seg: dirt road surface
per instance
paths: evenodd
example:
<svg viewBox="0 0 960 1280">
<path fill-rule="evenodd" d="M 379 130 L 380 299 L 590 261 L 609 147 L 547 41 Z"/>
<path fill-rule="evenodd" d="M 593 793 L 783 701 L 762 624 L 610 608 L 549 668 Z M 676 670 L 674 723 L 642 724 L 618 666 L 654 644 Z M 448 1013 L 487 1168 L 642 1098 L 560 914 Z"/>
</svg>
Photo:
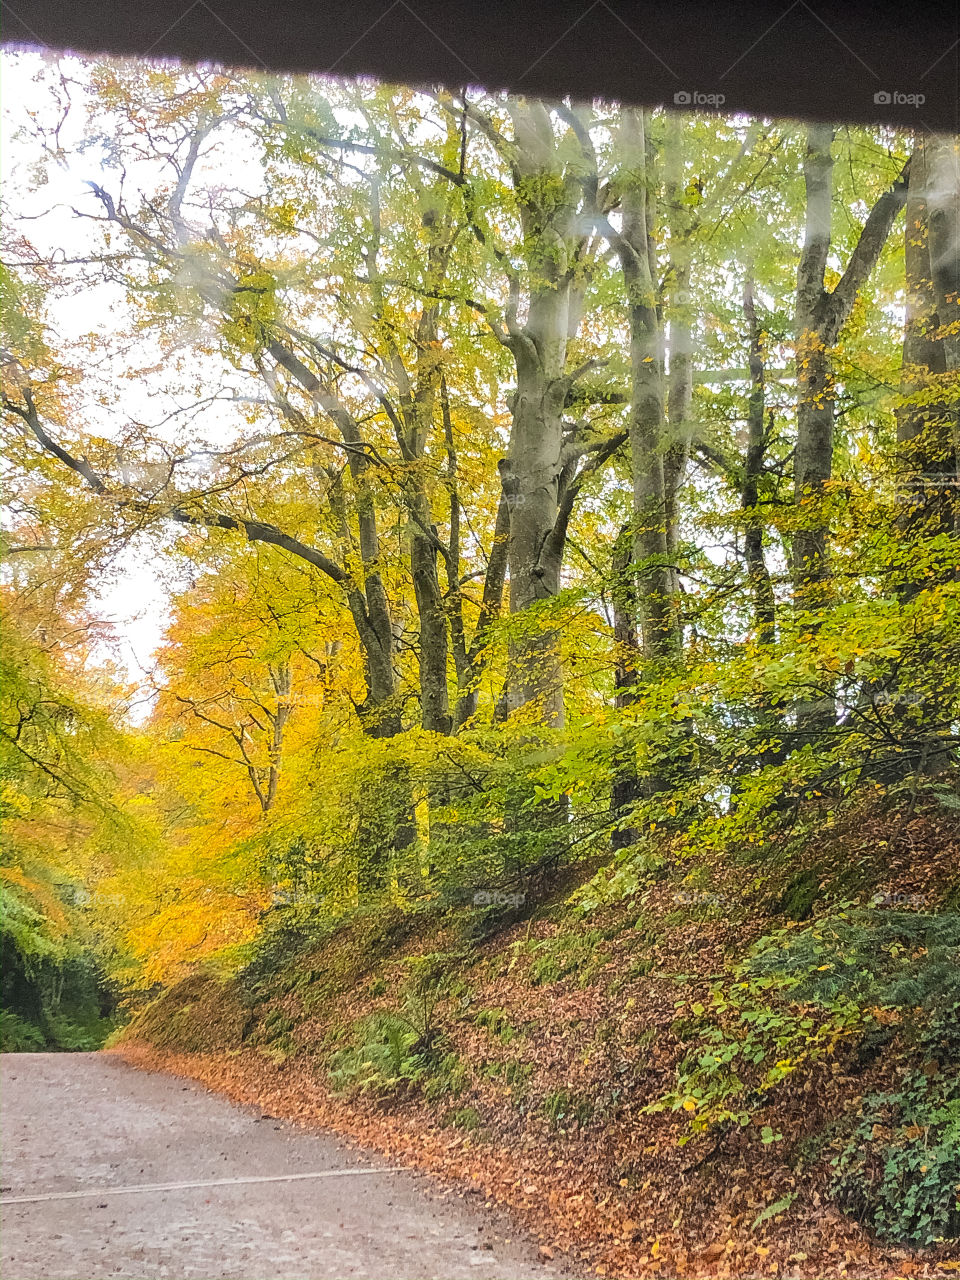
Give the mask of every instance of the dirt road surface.
<svg viewBox="0 0 960 1280">
<path fill-rule="evenodd" d="M 557 1264 L 538 1262 L 536 1247 L 499 1215 L 491 1215 L 454 1195 L 444 1197 L 427 1177 L 393 1169 L 377 1156 L 347 1146 L 332 1135 L 309 1133 L 229 1102 L 172 1076 L 137 1071 L 111 1056 L 93 1054 L 5 1054 L 0 1061 L 2 1117 L 2 1220 L 0 1276 L 4 1280 L 99 1280 L 106 1277 L 136 1280 L 345 1280 L 348 1276 L 373 1280 L 543 1280 L 563 1274 Z"/>
</svg>

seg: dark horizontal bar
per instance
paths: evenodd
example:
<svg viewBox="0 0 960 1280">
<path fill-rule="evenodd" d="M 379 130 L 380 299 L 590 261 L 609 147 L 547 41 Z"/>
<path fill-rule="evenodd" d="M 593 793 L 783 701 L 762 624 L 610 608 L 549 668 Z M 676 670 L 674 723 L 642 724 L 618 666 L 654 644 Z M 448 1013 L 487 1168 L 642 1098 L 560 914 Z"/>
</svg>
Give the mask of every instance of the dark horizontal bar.
<svg viewBox="0 0 960 1280">
<path fill-rule="evenodd" d="M 857 122 L 883 122 L 933 131 L 957 131 L 960 111 L 960 7 L 947 4 L 850 3 L 828 7 L 822 0 L 744 0 L 740 3 L 652 3 L 647 0 L 535 0 L 507 3 L 458 0 L 270 0 L 175 0 L 161 4 L 153 0 L 3 0 L 3 40 L 80 51 L 181 58 L 238 66 L 370 76 L 413 84 L 472 84 L 542 96 L 605 97 L 619 100 L 755 114 Z"/>
</svg>

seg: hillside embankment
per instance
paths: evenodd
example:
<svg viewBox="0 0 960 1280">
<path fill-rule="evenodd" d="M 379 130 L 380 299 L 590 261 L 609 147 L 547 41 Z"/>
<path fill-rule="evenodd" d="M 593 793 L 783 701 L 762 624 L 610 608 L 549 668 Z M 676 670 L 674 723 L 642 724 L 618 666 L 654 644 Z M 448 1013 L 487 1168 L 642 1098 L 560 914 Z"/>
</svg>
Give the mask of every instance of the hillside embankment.
<svg viewBox="0 0 960 1280">
<path fill-rule="evenodd" d="M 409 915 L 392 908 L 360 914 L 313 934 L 292 908 L 275 913 L 250 964 L 232 976 L 200 971 L 167 991 L 134 1021 L 115 1050 L 132 1063 L 173 1071 L 278 1117 L 335 1130 L 510 1210 L 540 1238 L 543 1254 L 604 1275 L 853 1277 L 948 1276 L 960 1271 L 960 900 L 960 834 L 955 814 L 865 808 L 811 837 L 783 836 L 708 869 L 668 857 L 627 887 L 584 867 L 522 901 L 492 892 L 484 904 Z"/>
</svg>

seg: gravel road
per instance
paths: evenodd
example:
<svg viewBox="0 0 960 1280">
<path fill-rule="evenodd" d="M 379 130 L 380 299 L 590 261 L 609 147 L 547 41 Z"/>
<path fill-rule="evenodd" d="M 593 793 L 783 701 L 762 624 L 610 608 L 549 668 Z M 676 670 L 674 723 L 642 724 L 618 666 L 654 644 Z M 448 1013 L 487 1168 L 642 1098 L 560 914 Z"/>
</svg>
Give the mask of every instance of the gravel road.
<svg viewBox="0 0 960 1280">
<path fill-rule="evenodd" d="M 454 1195 L 442 1196 L 427 1177 L 391 1169 L 378 1156 L 348 1147 L 332 1135 L 308 1133 L 163 1074 L 137 1071 L 112 1056 L 93 1054 L 5 1054 L 0 1061 L 2 1117 L 1 1280 L 97 1280 L 101 1278 L 234 1280 L 323 1280 L 356 1277 L 371 1280 L 529 1280 L 561 1276 L 558 1265 L 538 1261 L 536 1247 L 499 1215 L 491 1215 Z"/>
</svg>

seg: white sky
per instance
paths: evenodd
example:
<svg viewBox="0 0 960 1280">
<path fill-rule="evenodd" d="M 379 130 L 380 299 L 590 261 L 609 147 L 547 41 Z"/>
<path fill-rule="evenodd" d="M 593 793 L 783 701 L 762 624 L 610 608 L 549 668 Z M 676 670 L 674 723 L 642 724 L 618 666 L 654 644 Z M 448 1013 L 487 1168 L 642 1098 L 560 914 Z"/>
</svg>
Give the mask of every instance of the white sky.
<svg viewBox="0 0 960 1280">
<path fill-rule="evenodd" d="M 38 158 L 36 145 L 20 135 L 32 110 L 51 118 L 49 94 L 34 78 L 46 66 L 52 69 L 56 60 L 40 53 L 3 51 L 0 99 L 0 160 L 5 206 L 5 236 L 18 222 L 43 256 L 60 249 L 74 257 L 95 243 L 90 226 L 75 217 L 71 207 L 90 207 L 91 192 L 85 182 L 104 178 L 100 158 L 94 150 L 76 154 L 81 112 L 75 122 L 69 122 L 63 140 L 67 155 L 61 163 L 48 166 L 49 181 L 39 186 L 32 170 Z M 93 607 L 113 626 L 117 639 L 116 657 L 125 665 L 132 680 L 140 681 L 149 667 L 151 654 L 160 641 L 167 619 L 167 594 L 149 555 L 142 548 L 130 547 L 119 557 L 115 583 L 106 586 Z M 49 320 L 59 336 L 71 342 L 105 321 L 118 301 L 105 287 L 93 293 L 86 291 L 57 298 Z M 135 398 L 143 403 L 146 398 L 131 386 Z"/>
<path fill-rule="evenodd" d="M 85 143 L 86 110 L 79 89 L 72 92 L 76 104 L 59 134 L 63 155 L 38 170 L 41 153 L 37 142 L 29 136 L 31 113 L 50 128 L 60 116 L 48 88 L 59 61 L 73 80 L 84 81 L 84 62 L 30 51 L 0 51 L 0 171 L 3 180 L 5 236 L 21 230 L 42 256 L 82 257 L 86 251 L 103 252 L 99 225 L 76 216 L 75 210 L 95 214 L 100 207 L 88 183 L 96 182 L 115 193 L 119 184 L 119 171 L 106 165 L 103 145 Z M 158 558 L 146 539 L 125 549 L 115 561 L 110 582 L 104 584 L 92 606 L 112 627 L 117 640 L 113 657 L 124 665 L 131 680 L 143 685 L 169 618 L 168 591 L 172 565 Z M 122 348 L 106 340 L 84 359 L 85 377 L 79 396 L 90 421 L 80 425 L 108 439 L 131 421 L 155 424 L 190 399 L 161 375 L 132 380 Z M 47 320 L 65 350 L 91 333 L 121 334 L 127 331 L 128 315 L 123 288 L 101 283 L 74 290 L 58 290 L 50 298 Z M 225 444 L 235 428 L 229 408 L 204 412 L 204 437 Z M 128 163 L 124 189 L 130 195 L 141 179 L 146 190 L 157 182 L 157 167 Z M 251 157 L 235 151 L 219 156 L 218 163 L 233 181 L 242 181 Z M 150 340 L 144 335 L 130 354 L 136 364 L 150 363 Z M 223 370 L 218 365 L 218 382 L 223 385 Z"/>
<path fill-rule="evenodd" d="M 83 87 L 87 76 L 83 59 L 36 52 L 3 50 L 0 104 L 0 152 L 5 204 L 5 233 L 23 232 L 43 257 L 73 259 L 103 253 L 101 225 L 77 216 L 77 211 L 95 216 L 102 210 L 89 184 L 95 182 L 116 197 L 122 180 L 119 168 L 110 162 L 107 140 L 93 141 L 101 122 L 90 125 Z M 184 439 L 181 420 L 170 417 L 196 400 L 188 385 L 204 383 L 205 357 L 191 348 L 181 367 L 165 356 L 158 342 L 142 330 L 130 341 L 130 313 L 124 287 L 102 282 L 80 288 L 52 290 L 46 318 L 63 352 L 92 334 L 104 337 L 78 358 L 85 375 L 76 395 L 87 421 L 78 425 L 105 439 L 117 439 L 131 422 L 150 424 L 157 436 Z M 117 639 L 115 657 L 124 664 L 132 680 L 143 684 L 169 618 L 168 593 L 171 563 L 156 558 L 147 540 L 126 549 L 114 562 L 112 581 L 101 588 L 92 606 L 112 626 Z M 191 190 L 201 195 L 204 186 L 257 191 L 262 174 L 259 155 L 241 135 L 221 128 L 197 164 Z M 184 416 L 193 440 L 219 448 L 231 442 L 246 424 L 238 408 L 223 402 L 206 406 L 194 420 Z M 124 196 L 135 208 L 138 189 L 148 193 L 170 177 L 156 161 L 141 161 L 127 149 L 122 155 Z M 31 117 L 51 133 L 63 114 L 52 92 L 59 84 L 58 65 L 70 80 L 71 109 L 59 128 L 60 155 L 44 159 L 41 145 L 31 134 Z M 244 378 L 213 358 L 207 385 L 215 391 L 247 390 Z M 135 379 L 130 370 L 155 364 L 160 368 Z"/>
</svg>

